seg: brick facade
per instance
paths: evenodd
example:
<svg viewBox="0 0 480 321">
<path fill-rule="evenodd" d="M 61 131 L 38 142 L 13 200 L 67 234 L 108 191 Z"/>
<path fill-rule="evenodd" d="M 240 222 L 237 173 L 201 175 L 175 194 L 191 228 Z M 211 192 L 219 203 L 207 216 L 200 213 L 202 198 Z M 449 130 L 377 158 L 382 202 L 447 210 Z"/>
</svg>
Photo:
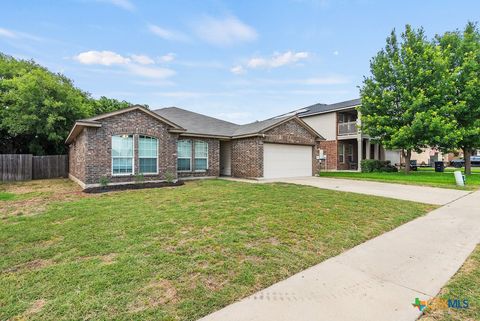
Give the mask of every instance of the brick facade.
<svg viewBox="0 0 480 321">
<path fill-rule="evenodd" d="M 143 174 L 143 181 L 164 180 L 167 173 L 180 178 L 205 176 L 216 177 L 220 175 L 220 140 L 212 138 L 192 137 L 169 132 L 170 125 L 138 109 L 134 109 L 97 120 L 102 127 L 85 127 L 70 144 L 70 174 L 83 183 L 90 186 L 99 184 L 102 178 L 107 178 L 110 183 L 134 182 L 139 172 L 138 142 L 139 136 L 144 135 L 158 139 L 158 174 Z M 318 171 L 318 162 L 315 158 L 318 154 L 318 146 L 317 137 L 312 133 L 298 120 L 292 119 L 271 129 L 263 134 L 247 138 L 231 139 L 231 173 L 233 177 L 263 177 L 263 163 L 264 143 L 275 143 L 305 145 L 312 146 L 312 175 Z M 113 135 L 133 135 L 134 149 L 133 174 L 127 175 L 112 175 L 112 139 Z M 192 141 L 192 170 L 188 172 L 177 172 L 177 142 L 181 139 L 187 139 Z M 198 140 L 208 142 L 208 169 L 204 171 L 196 171 L 194 167 L 194 142 Z"/>
<path fill-rule="evenodd" d="M 337 141 L 335 140 L 331 140 L 327 141 L 320 141 L 318 147 L 324 151 L 324 155 L 326 155 L 326 169 L 329 170 L 333 170 L 337 169 L 338 156 L 338 152 Z M 323 163 L 320 170 L 325 170 L 325 164 Z"/>
<path fill-rule="evenodd" d="M 258 177 L 263 177 L 263 139 L 260 137 L 249 137 L 251 138 L 236 139 L 232 140 L 231 157 L 231 173 L 233 177 L 247 178 Z"/>
<path fill-rule="evenodd" d="M 170 173 L 176 176 L 176 143 L 178 134 L 168 132 L 169 126 L 139 110 L 134 110 L 109 117 L 101 120 L 102 127 L 98 128 L 87 128 L 86 133 L 87 137 L 85 162 L 86 166 L 86 173 L 84 182 L 87 184 L 98 184 L 102 177 L 106 177 L 111 183 L 135 181 L 135 174 L 139 174 L 138 159 L 138 136 L 143 135 L 157 138 L 159 142 L 158 151 L 158 175 L 144 175 L 144 181 L 159 180 L 164 180 L 166 174 Z M 118 176 L 112 175 L 112 169 L 111 148 L 113 135 L 121 135 L 125 134 L 134 134 L 134 175 Z"/>
<path fill-rule="evenodd" d="M 239 139 L 232 140 L 232 176 L 245 178 L 258 177 L 263 177 L 263 143 L 278 143 L 304 145 L 318 146 L 318 142 L 316 142 L 316 136 L 309 131 L 301 124 L 296 120 L 291 120 L 287 122 L 275 127 L 268 131 L 262 136 Z M 318 156 L 318 148 L 312 148 L 312 175 L 318 171 L 318 162 L 315 157 Z"/>
<path fill-rule="evenodd" d="M 192 141 L 192 171 L 188 172 L 178 172 L 178 177 L 184 178 L 187 177 L 198 177 L 211 176 L 216 177 L 220 175 L 220 142 L 218 139 L 181 136 L 179 139 L 187 139 Z M 194 163 L 193 158 L 195 154 L 195 141 L 203 141 L 208 143 L 208 169 L 205 171 L 196 171 L 194 167 Z"/>
<path fill-rule="evenodd" d="M 79 180 L 83 182 L 85 181 L 85 166 L 86 144 L 86 129 L 77 136 L 75 140 L 69 146 L 69 174 Z"/>
</svg>

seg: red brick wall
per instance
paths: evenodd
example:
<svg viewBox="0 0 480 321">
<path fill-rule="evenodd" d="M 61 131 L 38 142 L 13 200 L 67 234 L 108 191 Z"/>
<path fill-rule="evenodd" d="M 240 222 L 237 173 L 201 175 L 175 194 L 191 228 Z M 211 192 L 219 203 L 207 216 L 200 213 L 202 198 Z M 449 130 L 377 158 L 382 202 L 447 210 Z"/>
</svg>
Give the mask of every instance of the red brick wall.
<svg viewBox="0 0 480 321">
<path fill-rule="evenodd" d="M 101 120 L 103 126 L 99 128 L 88 128 L 86 132 L 87 146 L 85 159 L 86 169 L 86 173 L 84 182 L 87 184 L 98 184 L 101 177 L 107 177 L 110 182 L 127 182 L 134 181 L 134 175 L 124 176 L 112 176 L 111 159 L 111 135 L 134 134 L 135 146 L 134 156 L 135 160 L 135 165 L 134 173 L 138 173 L 138 135 L 145 135 L 157 138 L 159 141 L 158 167 L 159 175 L 144 175 L 145 181 L 165 179 L 165 173 L 171 173 L 176 177 L 176 143 L 178 134 L 168 132 L 168 125 L 138 110 L 128 112 L 120 114 Z"/>
<path fill-rule="evenodd" d="M 296 120 L 292 120 L 271 129 L 265 133 L 265 137 L 261 136 L 252 138 L 236 139 L 232 141 L 232 177 L 263 177 L 263 143 L 281 143 L 303 145 L 308 145 L 317 146 L 316 137 Z M 312 148 L 312 175 L 318 171 L 318 161 L 315 159 L 318 154 L 318 148 Z"/>
<path fill-rule="evenodd" d="M 178 139 L 190 139 L 192 142 L 192 172 L 178 172 L 178 177 L 193 177 L 216 176 L 220 176 L 220 143 L 218 139 L 190 137 L 182 136 Z M 208 170 L 200 172 L 196 172 L 194 166 L 194 154 L 195 146 L 194 141 L 203 141 L 208 143 Z"/>
<path fill-rule="evenodd" d="M 70 174 L 79 180 L 83 182 L 85 179 L 85 165 L 86 143 L 86 132 L 85 130 L 81 132 L 69 146 L 69 174 Z"/>
<path fill-rule="evenodd" d="M 319 149 L 323 149 L 324 150 L 324 154 L 327 158 L 326 162 L 327 164 L 326 169 L 329 170 L 336 170 L 337 168 L 338 157 L 337 142 L 336 140 L 330 140 L 328 141 L 320 141 L 319 144 Z M 321 169 L 325 169 L 325 164 L 321 164 Z"/>
<path fill-rule="evenodd" d="M 263 142 L 261 137 L 252 137 L 250 138 L 238 139 L 232 140 L 231 161 L 231 172 L 233 177 L 249 178 L 254 177 L 263 177 Z"/>
<path fill-rule="evenodd" d="M 295 120 L 291 120 L 278 126 L 273 128 L 267 132 L 265 134 L 264 142 L 285 143 L 292 144 L 311 145 L 315 145 L 316 141 L 316 137 L 309 131 Z"/>
</svg>

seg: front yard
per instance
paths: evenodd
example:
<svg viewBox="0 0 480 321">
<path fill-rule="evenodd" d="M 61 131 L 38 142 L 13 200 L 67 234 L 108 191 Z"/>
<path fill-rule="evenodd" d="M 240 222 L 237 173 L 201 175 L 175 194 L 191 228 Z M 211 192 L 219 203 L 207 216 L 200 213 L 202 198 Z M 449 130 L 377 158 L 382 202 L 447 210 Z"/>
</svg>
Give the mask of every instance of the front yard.
<svg viewBox="0 0 480 321">
<path fill-rule="evenodd" d="M 50 180 L 6 185 L 0 185 L 0 309 L 0 319 L 68 320 L 73 319 L 144 320 L 194 320 L 265 287 L 430 211 L 433 206 L 391 199 L 325 190 L 311 187 L 285 184 L 252 184 L 218 180 L 191 181 L 182 187 L 128 191 L 93 195 L 82 194 L 76 185 L 66 180 Z"/>
<path fill-rule="evenodd" d="M 456 186 L 453 171 L 448 171 L 443 173 L 439 173 L 428 170 L 419 169 L 419 171 L 412 171 L 408 174 L 401 172 L 375 172 L 367 173 L 343 171 L 333 172 L 320 172 L 320 177 L 340 178 L 364 180 L 378 181 L 381 182 L 428 186 L 444 188 L 475 190 L 480 188 L 480 174 L 477 173 L 467 176 L 466 186 L 462 187 Z"/>
</svg>

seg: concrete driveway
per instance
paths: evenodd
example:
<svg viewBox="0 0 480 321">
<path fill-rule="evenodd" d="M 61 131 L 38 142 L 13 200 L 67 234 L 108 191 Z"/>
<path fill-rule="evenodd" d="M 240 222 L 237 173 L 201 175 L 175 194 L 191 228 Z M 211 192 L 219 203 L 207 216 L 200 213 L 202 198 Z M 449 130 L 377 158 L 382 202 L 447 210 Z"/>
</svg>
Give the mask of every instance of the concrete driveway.
<svg viewBox="0 0 480 321">
<path fill-rule="evenodd" d="M 425 300 L 435 296 L 444 284 L 449 280 L 480 241 L 480 190 L 468 195 L 464 192 L 438 189 L 389 184 L 329 179 L 310 178 L 281 180 L 286 182 L 331 188 L 390 197 L 394 193 L 400 193 L 402 198 L 436 204 L 449 202 L 460 196 L 460 198 L 424 216 L 414 220 L 308 269 L 223 309 L 201 319 L 203 321 L 355 321 L 389 320 L 404 321 L 414 321 L 420 315 L 420 311 L 411 305 L 416 299 Z M 428 194 L 436 192 L 442 193 L 442 197 Z"/>
<path fill-rule="evenodd" d="M 334 190 L 386 197 L 438 205 L 444 205 L 470 193 L 469 191 L 419 186 L 399 184 L 394 184 L 378 182 L 331 178 L 311 177 L 298 177 L 296 178 L 268 179 L 258 181 L 263 183 L 274 182 L 281 182 L 305 185 Z"/>
</svg>

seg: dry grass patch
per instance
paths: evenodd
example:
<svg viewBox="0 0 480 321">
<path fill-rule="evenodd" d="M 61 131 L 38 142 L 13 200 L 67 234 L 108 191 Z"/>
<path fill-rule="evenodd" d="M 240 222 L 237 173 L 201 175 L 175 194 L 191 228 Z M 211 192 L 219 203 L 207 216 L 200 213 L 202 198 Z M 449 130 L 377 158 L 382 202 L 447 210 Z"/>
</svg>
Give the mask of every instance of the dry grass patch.
<svg viewBox="0 0 480 321">
<path fill-rule="evenodd" d="M 94 195 L 83 193 L 80 186 L 70 180 L 62 179 L 50 179 L 46 180 L 35 180 L 26 182 L 4 183 L 0 184 L 0 192 L 9 195 L 15 195 L 4 200 L 0 200 L 0 218 L 5 219 L 14 216 L 29 216 L 43 213 L 52 202 L 65 202 L 77 200 L 86 197 L 93 197 Z"/>
<path fill-rule="evenodd" d="M 145 310 L 154 308 L 165 304 L 170 303 L 174 304 L 178 302 L 177 291 L 175 287 L 171 281 L 164 279 L 159 280 L 154 280 L 149 283 L 143 288 L 138 291 L 136 301 L 129 306 L 129 311 L 133 313 L 137 313 Z"/>
</svg>

